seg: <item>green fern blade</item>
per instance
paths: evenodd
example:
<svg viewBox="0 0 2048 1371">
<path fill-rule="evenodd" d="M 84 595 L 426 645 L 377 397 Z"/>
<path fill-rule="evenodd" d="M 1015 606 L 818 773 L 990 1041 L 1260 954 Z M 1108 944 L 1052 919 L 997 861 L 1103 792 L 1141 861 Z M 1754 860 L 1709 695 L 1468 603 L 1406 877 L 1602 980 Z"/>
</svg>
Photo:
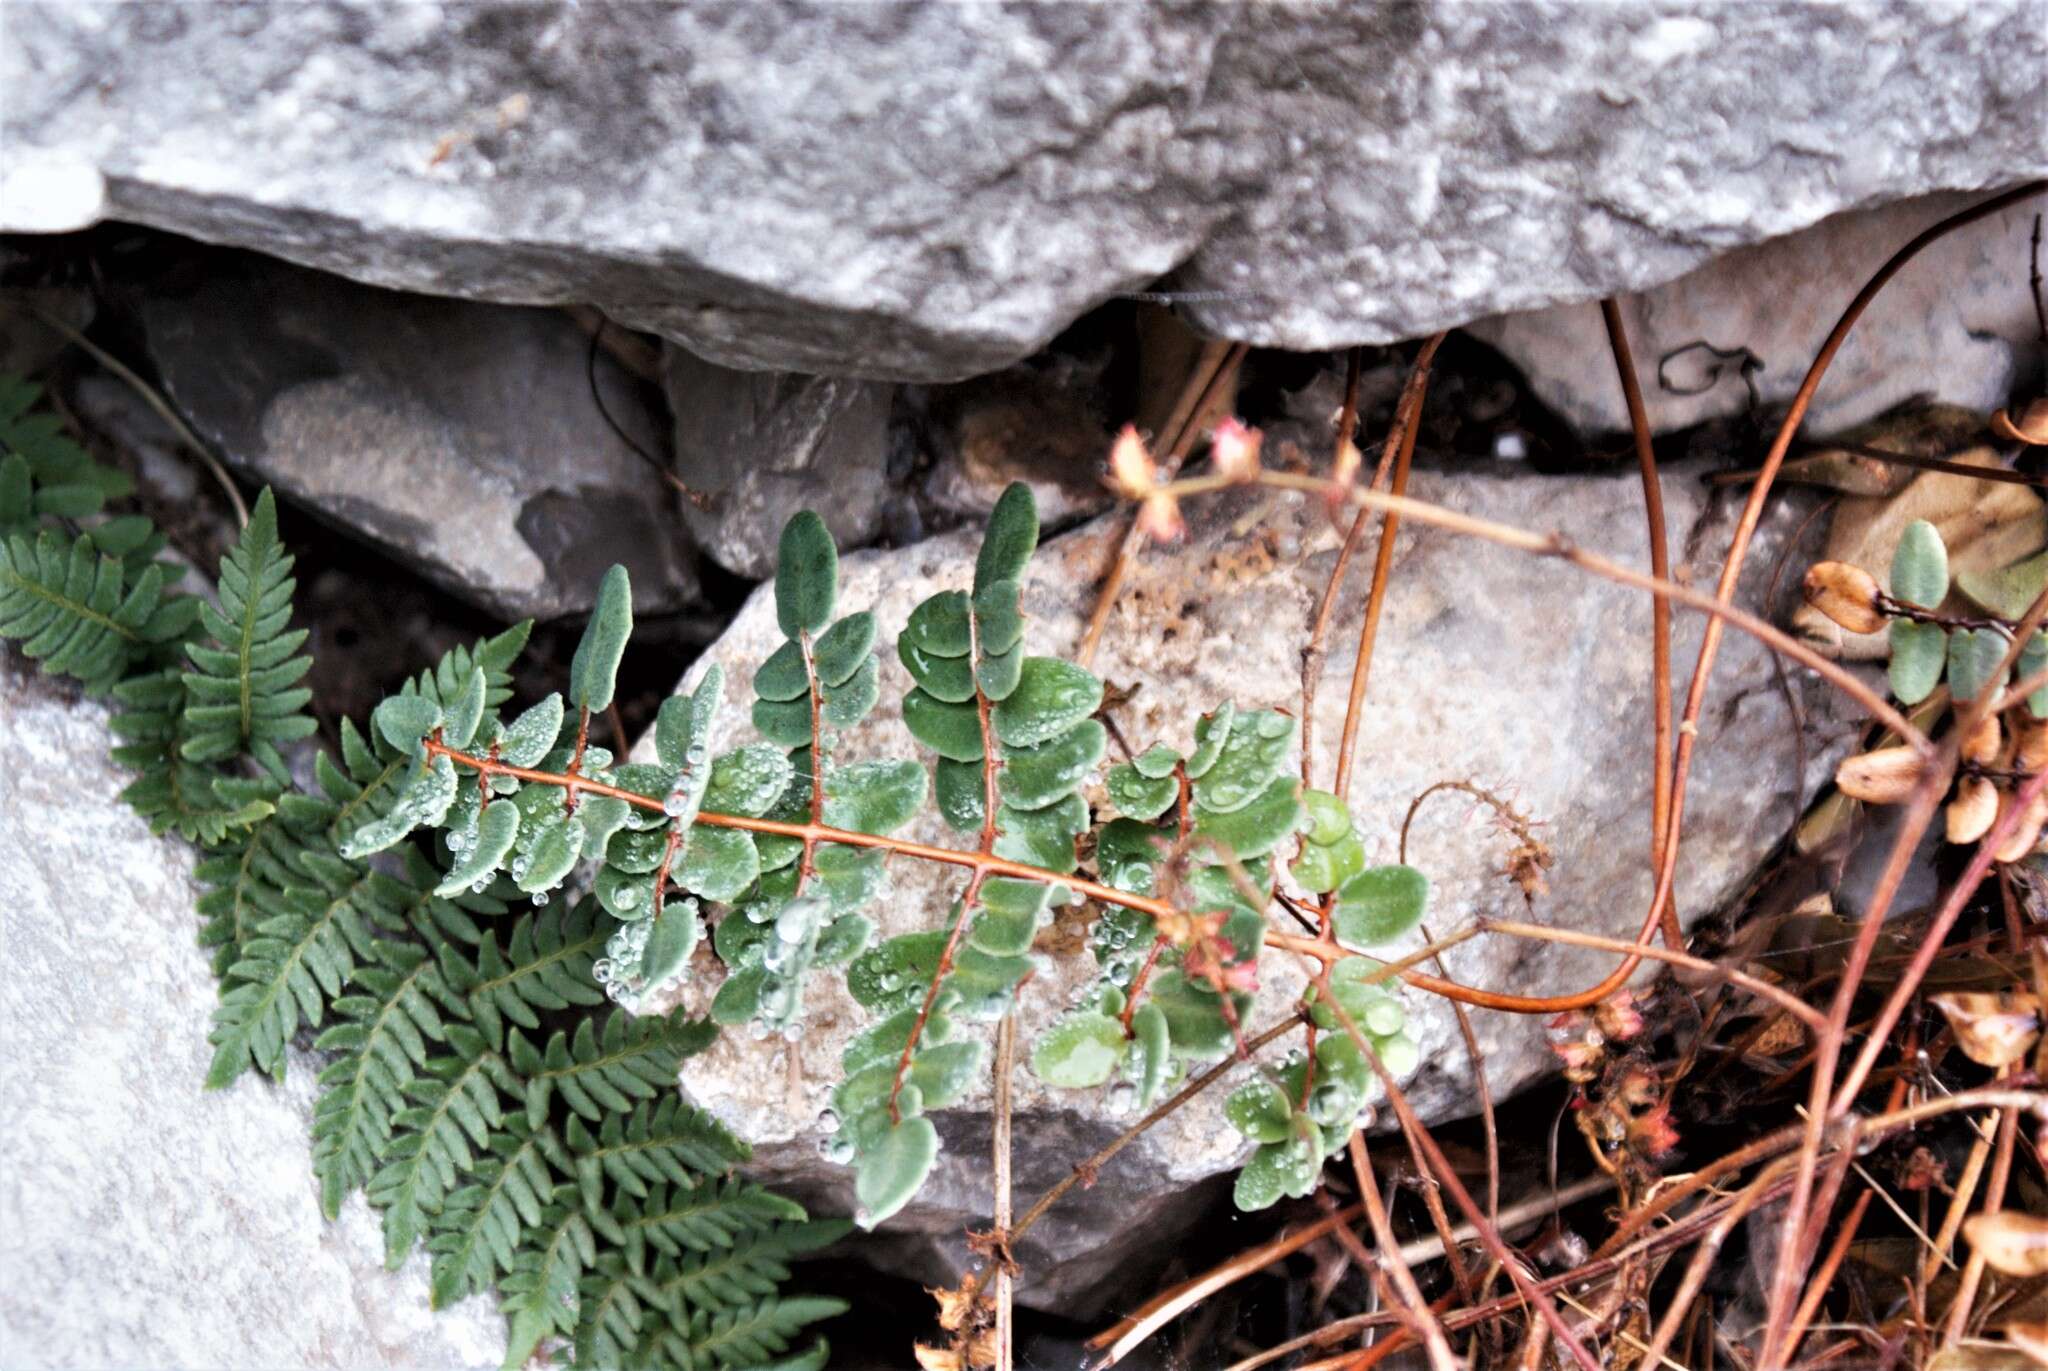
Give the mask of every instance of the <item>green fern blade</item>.
<svg viewBox="0 0 2048 1371">
<path fill-rule="evenodd" d="M 431 1059 L 405 1090 L 409 1105 L 394 1118 L 394 1133 L 381 1166 L 365 1186 L 372 1205 L 382 1211 L 387 1267 L 396 1269 L 427 1229 L 431 1216 L 439 1211 L 446 1196 L 474 1166 L 478 1151 L 487 1147 L 493 1131 L 502 1128 L 505 1116 L 499 1093 L 513 1086 L 501 1057 L 482 1035 L 467 1026 L 450 1025 L 447 1038 L 458 1055 Z"/>
<path fill-rule="evenodd" d="M 525 1243 L 515 1254 L 509 1270 L 499 1281 L 500 1304 L 510 1323 L 506 1367 L 523 1367 L 545 1336 L 574 1334 L 580 1315 L 582 1274 L 596 1261 L 597 1252 L 594 1232 L 575 1200 L 574 1188 L 565 1185 L 557 1189 L 539 1224 L 527 1228 Z"/>
<path fill-rule="evenodd" d="M 490 1156 L 475 1168 L 473 1182 L 449 1194 L 434 1221 L 428 1248 L 433 1255 L 429 1290 L 433 1307 L 445 1308 L 472 1292 L 489 1289 L 501 1271 L 509 1271 L 525 1231 L 543 1221 L 543 1207 L 555 1191 L 555 1168 L 562 1156 L 562 1145 L 551 1129 L 530 1130 L 514 1115 L 507 1130 L 490 1139 Z"/>
</svg>

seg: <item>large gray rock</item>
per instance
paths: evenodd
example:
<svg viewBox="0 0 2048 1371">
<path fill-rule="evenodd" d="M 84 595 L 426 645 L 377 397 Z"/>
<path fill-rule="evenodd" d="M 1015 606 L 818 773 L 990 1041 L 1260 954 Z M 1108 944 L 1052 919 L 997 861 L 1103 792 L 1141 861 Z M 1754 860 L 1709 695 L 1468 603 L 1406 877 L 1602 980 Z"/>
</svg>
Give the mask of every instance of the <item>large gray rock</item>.
<svg viewBox="0 0 2048 1371">
<path fill-rule="evenodd" d="M 421 1368 L 495 1367 L 503 1356 L 504 1322 L 487 1297 L 436 1314 L 428 1309 L 427 1260 L 417 1255 L 396 1275 L 382 1270 L 380 1225 L 358 1193 L 333 1225 L 321 1218 L 308 1143 L 317 1063 L 295 1053 L 286 1087 L 247 1076 L 225 1092 L 201 1089 L 211 1053 L 206 1038 L 216 993 L 206 953 L 196 945 L 194 850 L 176 840 L 156 837 L 116 796 L 130 778 L 108 760 L 107 710 L 30 676 L 10 649 L 0 668 L 0 907 L 6 910 L 7 969 L 0 981 L 0 1095 L 7 1107 L 0 1138 L 0 1346 L 10 1367 Z"/>
<path fill-rule="evenodd" d="M 1351 802 L 1374 860 L 1391 861 L 1410 800 L 1438 780 L 1472 778 L 1512 798 L 1555 852 L 1551 894 L 1536 901 L 1533 918 L 1577 929 L 1631 937 L 1649 901 L 1650 600 L 1564 566 L 1409 525 L 1402 529 L 1363 722 Z M 1240 494 L 1192 508 L 1189 541 L 1142 554 L 1112 619 L 1095 667 L 1108 682 L 1137 692 L 1112 715 L 1134 749 L 1157 739 L 1185 745 L 1196 717 L 1222 700 L 1299 712 L 1299 656 L 1338 541 L 1320 502 Z M 1721 651 L 1691 787 L 1677 897 L 1688 920 L 1715 908 L 1751 874 L 1840 755 L 1853 723 L 1819 682 L 1791 677 L 1805 717 L 1807 774 L 1795 775 L 1795 728 L 1764 649 L 1734 633 Z M 1109 1297 L 1215 1198 L 1202 1182 L 1240 1163 L 1247 1149 L 1219 1112 L 1229 1082 L 1210 1091 L 1122 1153 L 1024 1240 L 1022 1301 L 1070 1311 Z M 815 977 L 801 1043 L 730 1033 L 682 1068 L 684 1090 L 754 1142 L 760 1172 L 828 1213 L 852 1209 L 850 1173 L 822 1159 L 818 1126 L 845 1042 L 865 1020 L 836 977 Z M 1471 513 L 1551 532 L 1634 566 L 1647 565 L 1645 523 L 1634 478 L 1500 476 L 1417 472 L 1413 493 Z M 841 609 L 873 607 L 885 631 L 883 704 L 840 744 L 844 758 L 923 755 L 901 723 L 900 699 L 911 683 L 887 644 L 925 595 L 969 582 L 976 534 L 954 534 L 896 552 L 857 553 L 842 560 Z M 988 1222 L 989 1088 L 937 1117 L 947 1147 L 923 1195 L 880 1231 L 897 1239 L 890 1266 L 934 1283 L 958 1271 L 962 1229 Z M 1501 872 L 1511 841 L 1456 795 L 1433 798 L 1415 820 L 1409 857 L 1433 879 L 1431 925 L 1444 934 L 1476 915 L 1525 916 L 1522 898 Z M 1016 1162 L 1021 1206 L 1124 1126 L 1102 1092 L 1048 1091 L 1021 1067 L 1016 1078 Z M 1071 652 L 1122 524 L 1099 520 L 1043 548 L 1025 581 L 1030 641 L 1039 651 Z M 1612 958 L 1553 945 L 1493 939 L 1469 941 L 1446 955 L 1452 975 L 1470 985 L 1536 994 L 1572 991 L 1601 979 Z M 1407 1087 L 1422 1116 L 1435 1121 L 1476 1111 L 1469 1066 L 1448 1004 L 1412 990 L 1405 995 L 1424 1065 Z M 1064 919 L 1040 938 L 1048 962 L 1021 990 L 1020 1043 L 1027 1045 L 1099 973 L 1076 928 Z M 1708 585 L 1733 525 L 1728 502 L 1705 508 L 1696 469 L 1672 468 L 1664 481 L 1672 548 L 1700 550 L 1683 574 Z M 1314 727 L 1319 781 L 1331 776 L 1367 575 L 1356 569 L 1337 611 Z M 1540 1019 L 1479 1012 L 1474 1021 L 1496 1099 L 1554 1068 Z M 901 859 L 874 910 L 883 936 L 940 926 L 961 879 L 949 869 Z M 700 666 L 722 663 L 736 699 L 780 639 L 770 592 L 761 591 Z M 1794 494 L 1767 513 L 1745 573 L 1744 600 L 1753 607 L 1808 498 Z M 1277 952 L 1266 957 L 1253 1027 L 1284 1017 L 1305 983 L 1301 970 Z M 707 950 L 684 995 L 708 1003 L 719 977 Z M 904 832 L 925 842 L 960 843 L 932 814 Z M 1682 615 L 1675 660 L 1687 663 L 1701 621 Z"/>
<path fill-rule="evenodd" d="M 586 611 L 607 565 L 627 563 L 640 609 L 657 612 L 687 604 L 697 588 L 694 551 L 670 485 L 606 420 L 592 391 L 590 336 L 563 312 L 440 299 L 376 289 L 250 254 L 211 253 L 133 291 L 135 309 L 163 386 L 197 431 L 239 469 L 398 557 L 444 588 L 498 616 L 545 618 Z M 657 460 L 665 448 L 659 406 L 608 353 L 598 350 L 593 376 L 613 421 Z"/>
<path fill-rule="evenodd" d="M 93 6 L 16 0 L 0 43 L 7 167 L 0 174 L 0 230 L 58 231 L 116 217 L 244 245 L 382 284 L 517 302 L 588 301 L 732 366 L 906 378 L 958 378 L 1028 354 L 1093 303 L 1172 273 L 1202 325 L 1248 341 L 1308 349 L 1409 337 L 1493 313 L 1650 287 L 1729 249 L 1803 228 L 1834 212 L 1926 192 L 2005 184 L 2048 169 L 2048 31 L 2033 0 L 1582 4 L 1561 1 L 1338 6 L 808 5 L 727 0 L 684 6 Z"/>
<path fill-rule="evenodd" d="M 1752 402 L 1737 353 L 1745 348 L 1761 366 L 1751 372 L 1758 404 L 1789 403 L 1816 352 L 1848 303 L 1875 270 L 1916 235 L 1979 197 L 1949 194 L 1831 218 L 1801 233 L 1729 253 L 1678 279 L 1626 299 L 1622 306 L 1653 426 L 1666 431 L 1741 412 Z M 2040 377 L 2047 358 L 2028 278 L 2034 218 L 2048 206 L 2037 200 L 2019 204 L 1935 242 L 1877 296 L 1831 364 L 1806 421 L 1807 432 L 1825 433 L 1855 426 L 1917 395 L 1986 412 L 2006 403 L 2015 381 Z M 1598 306 L 1589 302 L 1487 319 L 1469 327 L 1524 368 L 1537 395 L 1588 434 L 1624 431 L 1629 423 Z M 1656 377 L 1664 359 L 1668 389 Z"/>
<path fill-rule="evenodd" d="M 702 502 L 684 501 L 687 523 L 708 553 L 727 568 L 756 581 L 773 575 L 780 530 L 788 518 L 804 508 L 819 511 L 843 546 L 861 546 L 874 541 L 890 498 L 888 424 L 893 386 L 845 378 L 730 370 L 672 346 L 665 350 L 663 377 L 674 422 L 676 470 Z"/>
</svg>

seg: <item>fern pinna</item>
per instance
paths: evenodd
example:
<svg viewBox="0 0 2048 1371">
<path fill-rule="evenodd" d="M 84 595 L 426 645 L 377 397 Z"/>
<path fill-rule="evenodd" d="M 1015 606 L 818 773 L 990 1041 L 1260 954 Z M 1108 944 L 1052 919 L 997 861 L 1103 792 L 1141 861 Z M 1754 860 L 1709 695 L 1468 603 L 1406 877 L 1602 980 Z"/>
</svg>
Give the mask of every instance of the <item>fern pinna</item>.
<svg viewBox="0 0 2048 1371">
<path fill-rule="evenodd" d="M 829 1350 L 805 1329 L 841 1310 L 840 1301 L 784 1295 L 790 1261 L 838 1239 L 846 1224 L 809 1221 L 800 1206 L 730 1175 L 749 1153 L 743 1142 L 672 1093 L 678 1060 L 708 1043 L 713 1027 L 681 1016 L 641 1019 L 610 1010 L 594 972 L 614 923 L 595 898 L 551 904 L 513 880 L 464 876 L 459 843 L 397 843 L 373 861 L 356 854 L 362 832 L 389 831 L 411 812 L 410 757 L 379 731 L 342 723 L 337 748 L 313 758 L 311 789 L 292 787 L 287 755 L 312 734 L 302 630 L 290 629 L 292 581 L 268 490 L 218 571 L 218 604 L 164 589 L 179 578 L 149 520 L 103 512 L 130 487 L 65 437 L 26 384 L 0 377 L 0 630 L 43 666 L 115 697 L 116 757 L 142 773 L 125 796 L 154 826 L 202 844 L 201 935 L 221 980 L 208 1085 L 224 1086 L 252 1067 L 281 1079 L 294 1041 L 327 1053 L 313 1123 L 313 1168 L 328 1217 L 357 1188 L 382 1212 L 389 1265 L 425 1246 L 435 1304 L 494 1291 L 509 1320 L 508 1367 L 552 1339 L 585 1366 L 822 1367 Z M 444 658 L 402 688 L 386 710 L 494 711 L 510 697 L 509 670 L 528 636 L 523 624 Z M 563 720 L 559 702 L 525 724 L 549 749 Z M 605 644 L 602 623 L 592 639 L 607 693 L 621 643 Z"/>
</svg>

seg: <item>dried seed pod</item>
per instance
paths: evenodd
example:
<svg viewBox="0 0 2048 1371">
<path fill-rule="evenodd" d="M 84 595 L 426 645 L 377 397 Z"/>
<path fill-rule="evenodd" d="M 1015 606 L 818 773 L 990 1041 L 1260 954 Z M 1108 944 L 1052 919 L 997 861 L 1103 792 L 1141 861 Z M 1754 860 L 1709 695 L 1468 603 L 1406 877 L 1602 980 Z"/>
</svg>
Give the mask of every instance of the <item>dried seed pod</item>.
<svg viewBox="0 0 2048 1371">
<path fill-rule="evenodd" d="M 2001 734 L 1998 716 L 1989 714 L 1976 725 L 1965 739 L 1960 751 L 1963 761 L 1984 765 L 1989 765 L 1994 762 L 2000 750 Z"/>
<path fill-rule="evenodd" d="M 2040 1005 L 2031 993 L 1947 992 L 1928 997 L 1944 1015 L 1963 1053 L 1976 1063 L 1993 1068 L 2001 1068 L 2023 1059 L 2040 1037 L 2041 1020 Z"/>
<path fill-rule="evenodd" d="M 1974 1215 L 1964 1222 L 1963 1230 L 1966 1238 L 1989 1266 L 2003 1274 L 2026 1278 L 2048 1274 L 2048 1216 L 2028 1214 L 2017 1210 L 2002 1210 L 1995 1213 Z"/>
<path fill-rule="evenodd" d="M 2007 409 L 2001 409 L 1994 414 L 1990 425 L 1995 434 L 2004 439 L 2034 445 L 2048 445 L 2048 398 L 2038 398 L 2028 403 L 2016 420 Z"/>
<path fill-rule="evenodd" d="M 2048 720 L 2028 720 L 2022 722 L 2018 730 L 2018 738 L 2014 758 L 2014 765 L 2018 770 L 2029 773 L 2039 772 L 2048 762 Z"/>
<path fill-rule="evenodd" d="M 2002 1330 L 2013 1347 L 2039 1365 L 2048 1366 L 2048 1320 L 2030 1323 L 2007 1323 Z"/>
<path fill-rule="evenodd" d="M 1861 634 L 1875 633 L 1883 629 L 1886 619 L 1878 608 L 1879 586 L 1873 575 L 1851 564 L 1834 561 L 1824 561 L 1813 564 L 1804 577 L 1804 594 L 1807 602 L 1848 631 Z"/>
<path fill-rule="evenodd" d="M 1879 749 L 1847 758 L 1837 767 L 1836 782 L 1838 788 L 1853 799 L 1876 804 L 1900 803 L 1907 798 L 1922 775 L 1924 764 L 1914 748 L 1904 745 Z"/>
<path fill-rule="evenodd" d="M 1949 843 L 1959 845 L 1975 843 L 1991 828 L 1999 812 L 1999 794 L 1991 781 L 1982 777 L 1966 777 L 1960 781 L 1946 809 L 1946 836 Z"/>
<path fill-rule="evenodd" d="M 2048 822 L 2048 794 L 2037 795 L 2019 817 L 2018 821 L 1994 853 L 1994 860 L 2003 863 L 2013 863 L 2024 859 L 2033 849 L 2040 837 L 2044 822 Z M 2001 814 L 2015 802 L 2012 796 L 2001 796 Z"/>
</svg>

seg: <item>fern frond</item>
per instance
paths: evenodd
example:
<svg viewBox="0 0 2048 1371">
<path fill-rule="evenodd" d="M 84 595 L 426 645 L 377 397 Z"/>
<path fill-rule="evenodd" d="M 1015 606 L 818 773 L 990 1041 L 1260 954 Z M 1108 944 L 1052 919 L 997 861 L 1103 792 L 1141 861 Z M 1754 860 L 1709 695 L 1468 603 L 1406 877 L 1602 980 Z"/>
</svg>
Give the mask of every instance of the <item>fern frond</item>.
<svg viewBox="0 0 2048 1371">
<path fill-rule="evenodd" d="M 765 1224 L 734 1231 L 727 1246 L 707 1246 L 655 1261 L 654 1280 L 665 1307 L 679 1314 L 718 1313 L 738 1309 L 774 1292 L 788 1279 L 788 1260 L 843 1239 L 853 1226 L 843 1219 L 826 1223 L 790 1223 L 778 1220 L 772 1229 Z M 763 1202 L 749 1206 L 742 1194 L 729 1209 L 767 1209 Z"/>
<path fill-rule="evenodd" d="M 516 1115 L 508 1119 L 506 1130 L 491 1137 L 490 1154 L 478 1162 L 472 1182 L 449 1194 L 435 1218 L 427 1249 L 434 1254 L 430 1288 L 433 1307 L 444 1308 L 472 1292 L 488 1289 L 500 1272 L 509 1270 L 527 1227 L 543 1223 L 544 1207 L 555 1191 L 555 1170 L 566 1169 L 567 1159 L 560 1140 L 551 1128 L 531 1129 Z"/>
<path fill-rule="evenodd" d="M 583 1018 L 572 1036 L 559 1030 L 549 1039 L 544 1053 L 517 1031 L 510 1032 L 507 1057 L 523 1080 L 527 1118 L 536 1126 L 545 1119 L 549 1104 L 556 1091 L 575 1113 L 594 1122 L 603 1118 L 605 1110 L 630 1111 L 636 1099 L 653 1099 L 661 1090 L 674 1089 L 680 1060 L 706 1048 L 715 1038 L 718 1029 L 707 1020 L 686 1018 L 680 1009 L 665 1018 L 636 1019 L 622 1010 L 614 1010 L 599 1033 L 594 1016 Z"/>
<path fill-rule="evenodd" d="M 110 754 L 116 762 L 141 774 L 123 790 L 121 798 L 149 823 L 153 833 L 173 832 L 205 848 L 216 847 L 267 819 L 274 810 L 274 795 L 224 794 L 225 773 L 186 760 L 181 753 L 185 691 L 181 673 L 172 667 L 126 678 L 112 689 L 116 707 L 109 726 L 117 741 Z"/>
<path fill-rule="evenodd" d="M 806 1327 L 845 1312 L 848 1302 L 837 1298 L 811 1296 L 780 1299 L 771 1297 L 720 1312 L 698 1311 L 683 1319 L 671 1314 L 673 1332 L 659 1343 L 680 1371 L 710 1371 L 737 1367 L 758 1368 L 787 1350 Z"/>
<path fill-rule="evenodd" d="M 705 1111 L 688 1104 L 675 1094 L 657 1103 L 644 1102 L 629 1115 L 615 1112 L 605 1115 L 595 1135 L 578 1116 L 568 1119 L 565 1135 L 574 1158 L 574 1170 L 588 1206 L 596 1208 L 601 1198 L 601 1178 L 609 1177 L 620 1192 L 637 1198 L 647 1196 L 650 1184 L 688 1186 L 697 1174 L 726 1172 L 748 1159 L 752 1150 L 737 1136 Z"/>
<path fill-rule="evenodd" d="M 680 1258 L 689 1253 L 730 1253 L 744 1235 L 763 1232 L 779 1224 L 798 1224 L 806 1218 L 802 1205 L 747 1181 L 708 1179 L 684 1185 L 652 1187 L 643 1200 L 625 1194 L 615 1199 L 605 1221 L 606 1236 L 623 1248 L 636 1270 L 646 1270 L 649 1247 L 660 1257 Z"/>
<path fill-rule="evenodd" d="M 394 1133 L 382 1164 L 365 1187 L 371 1204 L 382 1211 L 387 1265 L 396 1270 L 460 1180 L 475 1167 L 478 1152 L 488 1147 L 493 1132 L 504 1126 L 505 1114 L 499 1094 L 516 1095 L 516 1083 L 493 1041 L 469 1025 L 448 1024 L 445 1037 L 456 1055 L 433 1057 L 404 1089 L 409 1104 L 393 1118 Z"/>
<path fill-rule="evenodd" d="M 524 1366 L 542 1338 L 552 1335 L 572 1336 L 579 1322 L 581 1303 L 580 1283 L 583 1274 L 597 1259 L 596 1239 L 570 1185 L 556 1189 L 538 1224 L 529 1225 L 507 1273 L 499 1279 L 500 1304 L 510 1323 L 506 1366 Z"/>
<path fill-rule="evenodd" d="M 56 517 L 76 520 L 98 513 L 106 501 L 132 494 L 133 482 L 125 473 L 97 462 L 63 431 L 60 415 L 34 409 L 42 388 L 18 376 L 0 373 L 0 538 L 24 531 L 38 518 Z"/>
<path fill-rule="evenodd" d="M 575 1333 L 575 1360 L 578 1366 L 609 1368 L 656 1364 L 642 1344 L 643 1329 L 651 1341 L 668 1327 L 650 1278 L 637 1274 L 617 1253 L 601 1253 L 580 1284 L 580 1314 Z"/>
<path fill-rule="evenodd" d="M 373 933 L 362 909 L 363 896 L 382 878 L 367 872 L 356 882 L 339 888 L 294 885 L 260 896 L 277 910 L 255 924 L 255 934 L 240 947 L 241 957 L 227 970 L 230 983 L 215 1014 L 215 1025 L 209 1039 L 217 1048 L 205 1082 L 208 1088 L 225 1087 L 251 1063 L 281 1081 L 286 1064 L 285 1047 L 301 1025 L 318 1025 L 326 1002 L 338 995 L 355 968 L 357 959 L 368 955 Z"/>
<path fill-rule="evenodd" d="M 162 569 L 154 563 L 144 568 L 132 586 L 127 585 L 126 566 L 120 559 L 101 554 L 87 535 L 68 541 L 47 529 L 34 539 L 19 534 L 0 544 L 0 637 L 18 639 L 24 655 L 40 661 L 43 672 L 75 676 L 93 693 L 105 694 L 155 646 L 180 636 L 190 625 L 197 604 L 186 597 L 164 598 Z"/>
<path fill-rule="evenodd" d="M 597 903 L 588 899 L 521 915 L 513 925 L 506 952 L 500 953 L 496 931 L 484 930 L 477 942 L 474 962 L 453 959 L 450 965 L 451 985 L 467 997 L 473 1017 L 490 1032 L 501 1032 L 506 1019 L 528 1030 L 539 1028 L 539 1012 L 602 1004 L 605 998 L 590 972 L 611 930 L 599 920 Z"/>
<path fill-rule="evenodd" d="M 438 964 L 424 946 L 381 939 L 351 977 L 351 986 L 369 993 L 339 996 L 331 1007 L 342 1019 L 321 1033 L 314 1047 L 341 1054 L 321 1072 L 312 1128 L 314 1170 L 321 1183 L 323 1212 L 333 1220 L 345 1195 L 368 1182 L 392 1138 L 394 1117 L 406 1107 L 404 1091 L 427 1061 L 430 1045 L 446 1042 L 447 1015 L 459 1021 L 466 1016 L 466 1004 L 447 988 Z"/>
<path fill-rule="evenodd" d="M 183 675 L 188 697 L 183 755 L 194 762 L 222 761 L 246 750 L 263 768 L 281 780 L 289 775 L 278 746 L 309 736 L 318 726 L 304 710 L 313 692 L 297 684 L 311 666 L 311 657 L 293 655 L 307 638 L 307 630 L 288 630 L 296 581 L 289 575 L 294 560 L 278 541 L 275 501 L 268 487 L 260 495 L 238 540 L 220 565 L 219 608 L 202 603 L 198 618 L 211 642 L 187 644 L 186 652 L 193 668 Z"/>
</svg>

